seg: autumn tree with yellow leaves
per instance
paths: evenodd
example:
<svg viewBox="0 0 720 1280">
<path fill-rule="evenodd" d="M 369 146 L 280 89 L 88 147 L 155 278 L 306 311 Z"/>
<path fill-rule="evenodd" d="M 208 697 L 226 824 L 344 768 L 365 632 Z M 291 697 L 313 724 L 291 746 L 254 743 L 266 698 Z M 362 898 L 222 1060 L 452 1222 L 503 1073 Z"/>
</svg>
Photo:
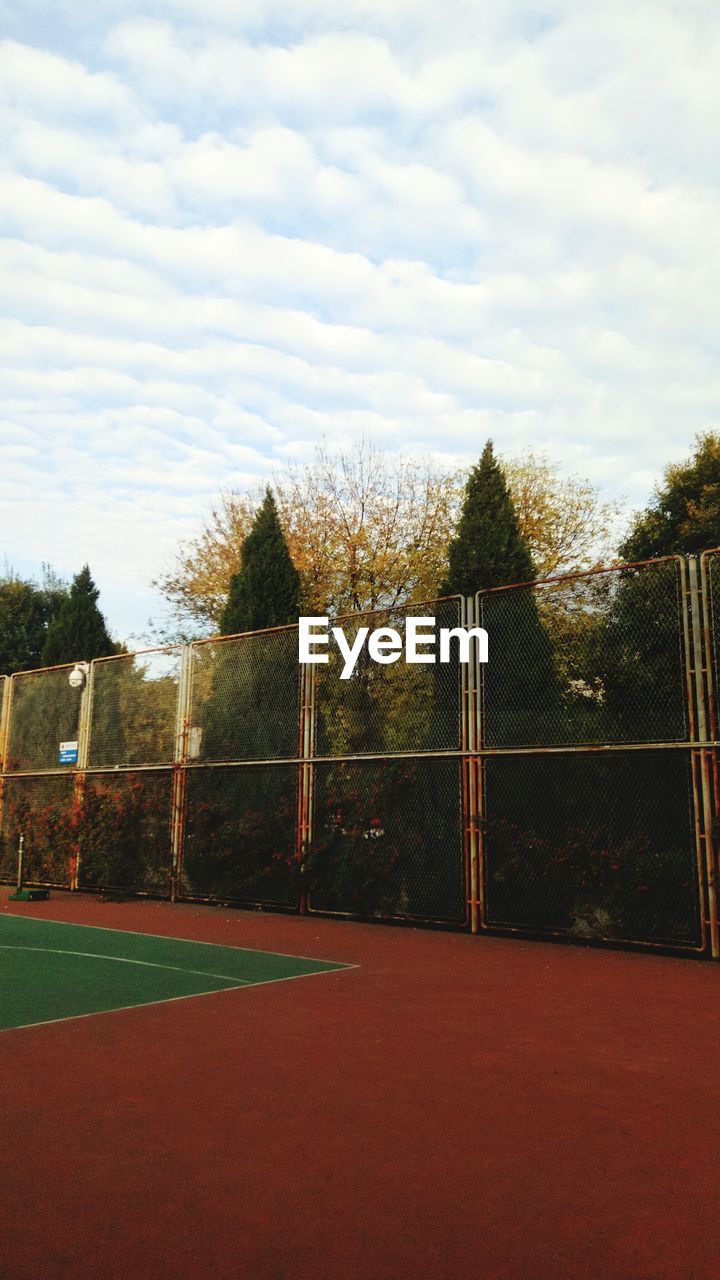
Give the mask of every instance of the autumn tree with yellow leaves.
<svg viewBox="0 0 720 1280">
<path fill-rule="evenodd" d="M 303 611 L 334 614 L 394 606 L 402 602 L 434 599 L 447 570 L 448 545 L 461 507 L 468 473 L 466 469 L 443 467 L 430 459 L 383 451 L 361 436 L 350 449 L 333 451 L 326 443 L 319 446 L 311 463 L 289 466 L 271 480 L 279 515 L 293 561 L 301 577 Z M 588 481 L 562 475 L 548 458 L 530 451 L 502 462 L 522 533 L 540 576 L 590 567 L 609 555 L 605 539 L 616 508 L 600 500 L 597 489 Z M 197 536 L 180 547 L 174 566 L 155 582 L 184 634 L 205 634 L 217 629 L 232 577 L 240 569 L 241 549 L 265 492 L 226 491 L 221 496 Z"/>
</svg>

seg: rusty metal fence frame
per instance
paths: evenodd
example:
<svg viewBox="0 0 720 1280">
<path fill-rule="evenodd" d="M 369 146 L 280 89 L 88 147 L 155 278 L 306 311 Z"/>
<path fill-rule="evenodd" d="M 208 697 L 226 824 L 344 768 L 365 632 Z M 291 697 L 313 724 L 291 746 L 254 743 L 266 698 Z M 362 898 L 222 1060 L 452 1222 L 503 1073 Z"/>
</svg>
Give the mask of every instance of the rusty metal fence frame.
<svg viewBox="0 0 720 1280">
<path fill-rule="evenodd" d="M 486 601 L 500 593 L 541 592 L 598 575 L 638 571 L 663 563 L 674 565 L 678 583 L 679 655 L 684 684 L 685 735 L 664 741 L 613 741 L 516 746 L 488 745 L 485 733 L 485 669 L 478 664 L 475 649 L 470 664 L 457 663 L 458 737 L 454 745 L 440 748 L 322 753 L 318 740 L 319 670 L 315 665 L 298 664 L 296 707 L 282 709 L 295 720 L 296 753 L 255 758 L 199 759 L 191 741 L 191 713 L 197 654 L 236 649 L 282 633 L 297 633 L 292 626 L 149 649 L 92 661 L 79 704 L 77 764 L 73 769 L 50 762 L 47 768 L 17 769 L 9 755 L 16 689 L 22 680 L 47 678 L 49 671 L 70 670 L 73 664 L 0 678 L 0 834 L 11 780 L 73 776 L 73 821 L 81 832 L 86 788 L 93 779 L 145 774 L 167 774 L 171 791 L 168 848 L 167 897 L 206 901 L 208 896 L 191 894 L 183 882 L 184 847 L 188 824 L 188 780 L 199 771 L 270 770 L 291 766 L 296 780 L 294 856 L 300 869 L 305 867 L 315 834 L 318 775 L 327 764 L 369 765 L 373 762 L 455 760 L 458 767 L 459 848 L 451 855 L 459 860 L 464 887 L 464 911 L 461 919 L 399 911 L 383 913 L 383 918 L 417 920 L 481 932 L 539 932 L 524 925 L 492 924 L 486 902 L 486 841 L 487 773 L 490 760 L 501 757 L 574 757 L 578 760 L 623 752 L 680 753 L 688 760 L 692 786 L 691 804 L 699 902 L 700 937 L 697 945 L 678 944 L 678 950 L 704 952 L 720 960 L 717 889 L 717 830 L 720 817 L 720 749 L 717 700 L 720 640 L 720 600 L 715 608 L 712 591 L 719 550 L 696 557 L 675 556 L 631 565 L 621 565 L 480 592 L 474 596 L 445 598 L 457 606 L 458 625 L 468 628 L 483 626 Z M 176 654 L 179 658 L 175 693 L 172 759 L 106 764 L 91 762 L 93 709 L 104 664 L 135 663 L 154 654 Z M 357 915 L 357 910 L 326 910 L 316 904 L 300 876 L 291 908 L 302 913 Z M 332 620 L 339 622 L 404 615 L 443 603 L 439 599 Z M 67 888 L 81 888 L 82 855 L 79 837 L 68 865 Z M 631 944 L 653 949 L 668 944 L 627 939 Z M 238 899 L 250 905 L 271 905 L 252 895 Z M 542 929 L 542 936 L 562 936 L 562 930 Z"/>
</svg>

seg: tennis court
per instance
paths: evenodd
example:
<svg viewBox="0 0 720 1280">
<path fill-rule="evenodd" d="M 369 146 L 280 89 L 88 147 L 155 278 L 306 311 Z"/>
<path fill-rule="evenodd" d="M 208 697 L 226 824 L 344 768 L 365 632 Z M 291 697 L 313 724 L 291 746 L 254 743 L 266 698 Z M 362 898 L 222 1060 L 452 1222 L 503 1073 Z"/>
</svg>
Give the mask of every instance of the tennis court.
<svg viewBox="0 0 720 1280">
<path fill-rule="evenodd" d="M 692 960 L 310 918 L 147 901 L 106 902 L 89 895 L 54 893 L 47 904 L 0 903 L 0 989 L 6 1012 L 0 1042 L 0 1277 L 8 1280 L 434 1280 L 720 1280 L 716 1233 L 720 1199 L 715 1132 L 720 1116 L 720 1018 L 715 967 Z"/>
<path fill-rule="evenodd" d="M 0 918 L 0 949 L 4 978 L 0 994 L 0 1030 L 33 1025 L 156 1003 L 205 996 L 220 991 L 307 976 L 346 966 L 276 954 L 49 920 L 5 915 Z"/>
</svg>

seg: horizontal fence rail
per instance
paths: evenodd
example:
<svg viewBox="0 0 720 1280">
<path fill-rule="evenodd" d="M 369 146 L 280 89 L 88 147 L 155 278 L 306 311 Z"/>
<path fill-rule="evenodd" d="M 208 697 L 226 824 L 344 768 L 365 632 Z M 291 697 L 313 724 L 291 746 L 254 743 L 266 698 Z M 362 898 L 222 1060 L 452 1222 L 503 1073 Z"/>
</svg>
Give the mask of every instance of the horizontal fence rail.
<svg viewBox="0 0 720 1280">
<path fill-rule="evenodd" d="M 326 665 L 299 664 L 296 625 L 97 659 L 78 677 L 72 664 L 0 678 L 0 880 L 14 882 L 21 833 L 28 883 L 89 891 L 244 904 L 274 909 L 660 948 L 720 957 L 716 879 L 720 790 L 717 691 L 720 686 L 720 550 L 506 587 L 338 619 L 350 644 L 361 628 L 393 628 L 405 642 L 408 617 L 433 618 L 439 628 L 485 628 L 490 661 L 481 664 L 475 640 L 466 664 L 453 640 L 448 663 L 375 663 L 363 648 L 349 679 L 341 679 L 343 659 L 331 644 Z"/>
</svg>

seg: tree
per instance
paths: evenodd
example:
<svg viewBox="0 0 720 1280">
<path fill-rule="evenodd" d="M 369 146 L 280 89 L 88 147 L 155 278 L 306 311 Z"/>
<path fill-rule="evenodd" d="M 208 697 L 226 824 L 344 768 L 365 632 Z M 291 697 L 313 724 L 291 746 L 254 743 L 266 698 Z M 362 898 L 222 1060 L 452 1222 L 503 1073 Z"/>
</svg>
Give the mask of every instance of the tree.
<svg viewBox="0 0 720 1280">
<path fill-rule="evenodd" d="M 297 701 L 298 689 L 297 635 L 293 630 L 262 633 L 263 628 L 279 628 L 297 621 L 300 610 L 300 580 L 290 556 L 269 487 L 242 549 L 240 570 L 233 576 L 227 603 L 220 620 L 221 635 L 232 636 L 238 632 L 261 632 L 209 646 L 201 646 L 196 665 L 196 689 L 204 680 L 207 693 L 202 715 L 203 751 L 207 759 L 259 759 L 292 753 L 296 746 L 295 724 L 277 715 L 277 708 Z"/>
<path fill-rule="evenodd" d="M 350 450 L 332 454 L 325 443 L 318 447 L 313 464 L 288 470 L 277 486 L 281 515 L 288 530 L 290 546 L 303 580 L 304 598 L 307 607 L 336 614 L 390 608 L 403 601 L 429 599 L 435 595 L 444 568 L 448 533 L 458 504 L 457 473 L 444 471 L 430 461 L 382 451 L 361 435 Z"/>
<path fill-rule="evenodd" d="M 243 543 L 241 553 L 241 568 L 232 577 L 227 601 L 220 618 L 220 633 L 225 635 L 283 625 L 296 622 L 300 611 L 300 577 L 293 563 L 281 525 L 272 491 L 268 486 L 263 502 Z"/>
<path fill-rule="evenodd" d="M 337 613 L 388 608 L 404 602 L 434 599 L 447 572 L 448 539 L 462 506 L 468 471 L 380 450 L 360 436 L 348 450 L 336 452 L 321 444 L 309 465 L 290 466 L 273 480 L 279 518 L 302 583 L 302 606 L 305 613 Z M 564 477 L 546 457 L 528 451 L 503 463 L 523 538 L 530 549 L 539 576 L 585 568 L 605 561 L 604 539 L 617 511 L 613 504 L 601 503 L 596 487 L 577 477 Z M 217 630 L 233 574 L 240 569 L 240 548 L 250 529 L 263 493 L 224 492 L 197 537 L 180 547 L 175 567 L 154 583 L 169 603 L 178 627 L 155 631 L 163 639 L 177 639 Z"/>
<path fill-rule="evenodd" d="M 697 436 L 695 452 L 689 460 L 666 468 L 663 483 L 656 487 L 654 498 L 645 510 L 636 517 L 631 530 L 619 549 L 622 558 L 630 562 L 644 560 L 675 553 L 694 554 L 720 545 L 720 435 L 712 432 Z"/>
<path fill-rule="evenodd" d="M 43 573 L 40 583 L 20 578 L 10 570 L 0 581 L 0 673 L 9 675 L 17 671 L 34 669 L 40 667 L 49 624 L 55 616 L 68 593 L 67 587 L 48 566 L 43 566 Z"/>
<path fill-rule="evenodd" d="M 481 620 L 489 635 L 489 663 L 483 674 L 483 731 L 486 746 L 520 746 L 553 741 L 563 717 L 556 676 L 553 646 L 539 614 L 536 593 L 532 588 L 506 591 L 491 590 L 512 583 L 533 583 L 536 570 L 528 547 L 523 538 L 503 472 L 495 458 L 492 443 L 488 441 L 478 464 L 471 471 L 456 533 L 449 545 L 447 576 L 442 587 L 443 593 L 469 595 L 481 590 Z"/>
<path fill-rule="evenodd" d="M 529 449 L 521 454 L 502 459 L 502 465 L 522 536 L 532 555 L 538 578 L 545 578 L 556 574 L 577 572 L 613 561 L 612 531 L 619 515 L 620 505 L 618 501 L 602 501 L 597 487 L 587 480 L 575 475 L 563 475 L 547 455 Z"/>
<path fill-rule="evenodd" d="M 301 580 L 303 610 L 307 613 L 338 613 L 392 606 L 402 600 L 434 597 L 444 569 L 448 529 L 452 524 L 460 493 L 456 473 L 443 471 L 431 463 L 378 450 L 364 438 L 357 439 L 351 451 L 334 453 L 321 444 L 311 464 L 289 467 L 273 480 L 279 518 Z M 180 548 L 175 568 L 154 583 L 168 601 L 185 635 L 217 630 L 233 574 L 240 569 L 240 549 L 251 528 L 262 495 L 229 491 L 222 494 L 199 536 Z"/>
<path fill-rule="evenodd" d="M 117 650 L 107 631 L 105 620 L 97 604 L 99 593 L 91 576 L 89 568 L 86 564 L 73 580 L 69 593 L 49 627 L 42 655 L 42 665 L 47 666 L 87 660 L 113 655 Z"/>
<path fill-rule="evenodd" d="M 534 579 L 536 570 L 528 547 L 521 535 L 517 518 L 502 470 L 495 459 L 492 442 L 487 441 L 479 463 L 472 470 L 467 482 L 463 506 L 455 535 L 450 542 L 448 552 L 448 571 L 441 588 L 442 595 L 457 594 L 471 595 L 479 590 L 515 582 L 525 582 Z"/>
</svg>

